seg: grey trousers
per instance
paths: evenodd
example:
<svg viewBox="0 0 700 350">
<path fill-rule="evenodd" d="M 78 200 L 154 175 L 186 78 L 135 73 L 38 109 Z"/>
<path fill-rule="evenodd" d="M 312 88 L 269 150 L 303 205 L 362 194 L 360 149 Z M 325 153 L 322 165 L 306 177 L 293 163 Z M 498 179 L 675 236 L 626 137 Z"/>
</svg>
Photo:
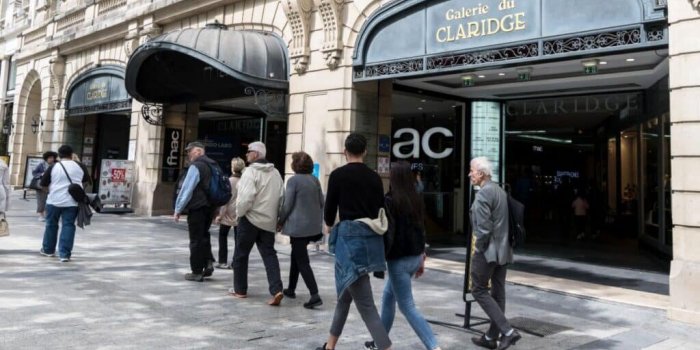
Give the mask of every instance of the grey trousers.
<svg viewBox="0 0 700 350">
<path fill-rule="evenodd" d="M 354 301 L 359 312 L 377 347 L 382 350 L 389 348 L 392 344 L 384 327 L 375 305 L 370 282 L 369 275 L 364 275 L 348 287 L 342 294 L 338 300 L 335 311 L 333 320 L 330 331 L 331 336 L 340 337 L 349 312 L 351 302 Z"/>
<path fill-rule="evenodd" d="M 48 194 L 46 191 L 41 190 L 37 190 L 36 192 L 37 202 L 37 213 L 42 213 L 46 211 L 46 202 Z"/>
<path fill-rule="evenodd" d="M 476 251 L 473 256 L 471 262 L 472 294 L 474 298 L 488 316 L 491 321 L 490 327 L 486 334 L 490 339 L 497 339 L 499 334 L 507 334 L 512 328 L 505 316 L 505 302 L 506 298 L 505 289 L 505 282 L 507 269 L 507 265 L 499 265 L 496 263 L 488 263 L 482 252 Z M 491 289 L 490 294 L 488 285 L 491 281 Z"/>
</svg>

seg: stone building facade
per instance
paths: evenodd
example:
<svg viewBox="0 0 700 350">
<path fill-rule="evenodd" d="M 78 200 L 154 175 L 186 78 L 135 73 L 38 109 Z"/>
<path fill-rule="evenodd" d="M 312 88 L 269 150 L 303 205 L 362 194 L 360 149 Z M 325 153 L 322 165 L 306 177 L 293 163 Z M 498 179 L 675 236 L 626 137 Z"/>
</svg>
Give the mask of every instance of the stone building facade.
<svg viewBox="0 0 700 350">
<path fill-rule="evenodd" d="M 343 141 L 348 132 L 361 131 L 370 139 L 369 164 L 387 179 L 386 160 L 390 157 L 392 125 L 393 74 L 416 68 L 396 65 L 378 67 L 358 66 L 356 43 L 372 40 L 358 38 L 374 29 L 367 21 L 383 10 L 405 6 L 408 14 L 424 1 L 334 0 L 42 0 L 2 2 L 27 9 L 26 28 L 22 26 L 13 60 L 16 64 L 16 83 L 8 145 L 13 185 L 24 185 L 26 158 L 70 142 L 81 156 L 97 163 L 98 157 L 134 160 L 136 175 L 131 206 L 140 215 L 159 215 L 171 213 L 175 171 L 165 175 L 169 156 L 176 156 L 178 171 L 184 163 L 183 144 L 211 133 L 215 147 L 220 147 L 218 127 L 246 128 L 277 148 L 279 167 L 290 174 L 289 154 L 300 149 L 309 153 L 318 164 L 316 173 L 323 181 L 335 167 L 344 164 Z M 698 168 L 700 151 L 694 138 L 699 133 L 700 76 L 694 68 L 700 63 L 699 42 L 694 34 L 700 32 L 700 4 L 695 0 L 630 0 L 640 4 L 646 18 L 640 22 L 645 34 L 643 44 L 655 45 L 654 40 L 668 40 L 670 102 L 672 194 L 673 231 L 670 317 L 700 324 L 700 278 L 700 226 L 697 215 L 699 186 L 691 174 Z M 122 81 L 130 79 L 130 57 L 157 41 L 172 48 L 152 56 L 156 60 L 174 59 L 170 52 L 185 52 L 176 47 L 201 51 L 195 37 L 189 49 L 184 43 L 189 32 L 203 33 L 208 24 L 211 31 L 220 30 L 265 33 L 284 43 L 288 90 L 272 92 L 255 88 L 254 94 L 237 94 L 209 99 L 202 96 L 189 96 L 153 105 L 126 96 Z M 455 209 L 449 225 L 461 227 L 467 193 L 462 185 L 461 190 L 435 201 L 439 217 L 447 203 Z M 437 133 L 467 134 L 438 127 L 417 146 L 436 147 L 429 138 Z M 467 86 L 482 76 L 465 75 L 455 88 Z M 527 82 L 531 71 L 517 68 L 517 61 L 511 69 Z M 222 71 L 204 66 L 201 76 L 209 79 Z M 235 65 L 220 57 L 205 57 L 215 64 Z M 166 43 L 161 35 L 178 32 L 182 34 Z M 397 34 L 394 41 L 411 42 L 414 38 Z M 631 40 L 636 44 L 640 32 L 631 31 Z M 426 74 L 437 76 L 451 72 L 447 69 Z M 386 79 L 367 79 L 374 74 L 386 74 Z M 499 28 L 508 30 L 508 22 L 501 19 Z M 269 113 L 271 107 L 282 108 L 283 113 Z M 666 18 L 668 26 L 653 27 Z M 278 77 L 258 77 L 261 83 Z M 2 77 L 10 64 L 3 61 Z M 386 71 L 369 73 L 368 67 Z M 455 176 L 465 182 L 464 171 Z M 99 143 L 110 144 L 97 151 Z"/>
</svg>

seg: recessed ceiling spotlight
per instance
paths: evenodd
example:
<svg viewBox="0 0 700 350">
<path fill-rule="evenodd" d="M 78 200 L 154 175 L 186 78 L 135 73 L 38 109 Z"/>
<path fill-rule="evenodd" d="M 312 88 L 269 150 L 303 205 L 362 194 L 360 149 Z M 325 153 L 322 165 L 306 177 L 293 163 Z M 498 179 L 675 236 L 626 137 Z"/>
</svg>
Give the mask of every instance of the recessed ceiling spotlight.
<svg viewBox="0 0 700 350">
<path fill-rule="evenodd" d="M 426 102 L 426 99 L 422 99 L 421 102 L 424 103 Z"/>
<path fill-rule="evenodd" d="M 457 105 L 453 105 L 450 107 L 455 108 L 457 107 Z"/>
<path fill-rule="evenodd" d="M 607 63 L 607 61 L 600 61 L 599 64 L 602 65 L 606 65 Z"/>
<path fill-rule="evenodd" d="M 633 58 L 627 58 L 626 61 L 629 62 L 633 62 L 636 60 Z"/>
<path fill-rule="evenodd" d="M 419 107 L 416 109 L 420 110 L 423 110 L 423 107 Z"/>
<path fill-rule="evenodd" d="M 499 76 L 504 76 L 507 74 L 503 73 L 498 73 Z"/>
<path fill-rule="evenodd" d="M 485 78 L 485 75 L 478 75 L 478 78 Z"/>
</svg>

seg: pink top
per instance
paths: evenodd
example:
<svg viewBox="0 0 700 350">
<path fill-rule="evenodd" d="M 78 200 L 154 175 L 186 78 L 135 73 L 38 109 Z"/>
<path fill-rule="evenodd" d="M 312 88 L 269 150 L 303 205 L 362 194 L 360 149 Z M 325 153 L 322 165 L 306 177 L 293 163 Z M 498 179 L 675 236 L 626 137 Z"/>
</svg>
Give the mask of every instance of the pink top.
<svg viewBox="0 0 700 350">
<path fill-rule="evenodd" d="M 584 199 L 580 197 L 578 197 L 573 201 L 572 206 L 573 207 L 575 216 L 585 216 L 587 215 L 587 211 L 589 208 L 589 206 L 588 202 Z"/>
</svg>

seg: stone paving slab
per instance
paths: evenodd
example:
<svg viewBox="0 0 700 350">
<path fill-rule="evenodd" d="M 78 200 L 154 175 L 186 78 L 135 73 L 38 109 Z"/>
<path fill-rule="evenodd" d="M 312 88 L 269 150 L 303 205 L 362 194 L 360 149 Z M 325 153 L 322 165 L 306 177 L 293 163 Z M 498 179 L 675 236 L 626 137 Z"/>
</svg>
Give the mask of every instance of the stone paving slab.
<svg viewBox="0 0 700 350">
<path fill-rule="evenodd" d="M 269 307 L 264 303 L 269 297 L 262 261 L 255 250 L 251 256 L 249 298 L 242 301 L 225 295 L 232 282 L 232 271 L 217 270 L 212 278 L 204 283 L 185 282 L 183 275 L 188 269 L 187 235 L 184 224 L 164 224 L 157 220 L 126 215 L 96 215 L 91 226 L 78 232 L 72 262 L 66 263 L 38 255 L 44 226 L 32 215 L 34 203 L 15 199 L 8 215 L 12 236 L 0 239 L 0 349 L 313 349 L 325 340 L 335 304 L 333 274 L 333 257 L 312 251 L 310 256 L 325 305 L 316 310 L 306 310 L 300 306 L 307 299 L 302 281 L 295 300 L 285 299 L 280 307 Z M 526 317 L 561 325 L 572 329 L 542 338 L 526 334 L 514 349 L 570 349 L 615 341 L 630 350 L 640 345 L 629 334 L 644 334 L 659 341 L 655 349 L 665 342 L 671 348 L 690 349 L 700 329 L 667 320 L 664 311 L 576 297 L 508 284 L 508 317 Z M 428 319 L 461 324 L 462 320 L 453 315 L 465 311 L 461 296 L 462 274 L 429 270 L 424 277 L 414 280 L 414 293 L 417 304 Z M 338 349 L 359 349 L 370 336 L 353 307 Z M 443 349 L 476 349 L 469 340 L 471 334 L 445 327 L 432 326 Z M 423 349 L 422 345 L 402 316 L 398 314 L 391 335 L 395 349 Z M 277 245 L 285 284 L 289 263 L 289 246 Z M 372 278 L 375 300 L 379 301 L 383 282 Z M 476 304 L 473 309 L 475 316 L 485 316 Z M 216 250 L 216 234 L 211 238 Z"/>
</svg>

